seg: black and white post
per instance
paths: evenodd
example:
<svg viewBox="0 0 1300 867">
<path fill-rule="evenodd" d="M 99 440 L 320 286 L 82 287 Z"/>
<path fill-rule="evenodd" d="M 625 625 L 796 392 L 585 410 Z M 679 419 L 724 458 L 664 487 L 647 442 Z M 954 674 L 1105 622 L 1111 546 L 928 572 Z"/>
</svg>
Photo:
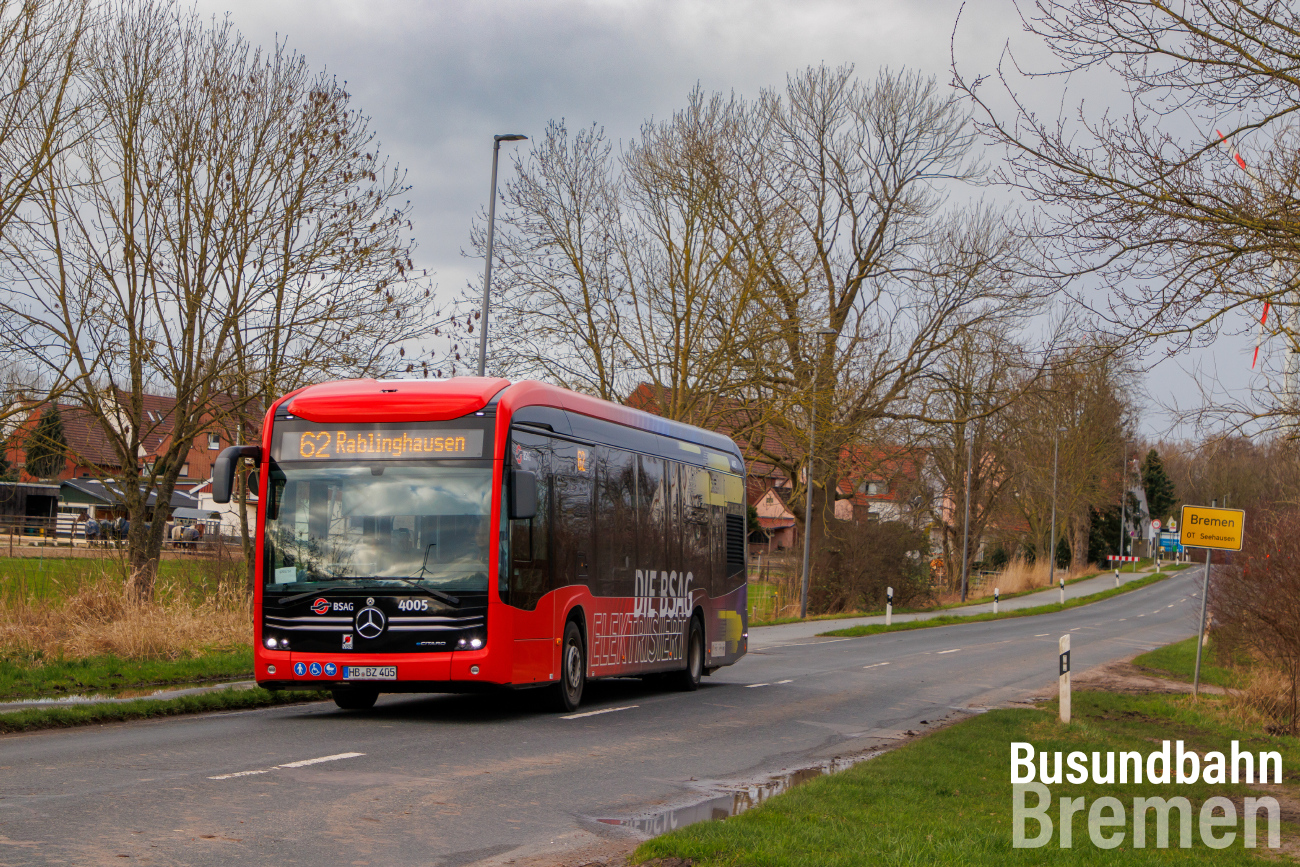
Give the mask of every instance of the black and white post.
<svg viewBox="0 0 1300 867">
<path fill-rule="evenodd" d="M 1071 693 L 1070 670 L 1070 634 L 1061 635 L 1058 643 L 1059 659 L 1059 709 L 1061 722 L 1068 724 L 1071 720 Z"/>
</svg>

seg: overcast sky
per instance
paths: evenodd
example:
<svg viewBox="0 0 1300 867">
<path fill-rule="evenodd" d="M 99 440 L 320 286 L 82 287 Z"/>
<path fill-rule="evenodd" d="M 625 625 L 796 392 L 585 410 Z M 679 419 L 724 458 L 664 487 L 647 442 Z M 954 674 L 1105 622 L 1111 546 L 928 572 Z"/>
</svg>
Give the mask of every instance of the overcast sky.
<svg viewBox="0 0 1300 867">
<path fill-rule="evenodd" d="M 732 91 L 751 98 L 763 87 L 782 85 L 787 73 L 811 64 L 854 64 L 859 74 L 869 76 L 880 66 L 911 67 L 948 81 L 951 43 L 964 75 L 992 72 L 1003 45 L 1010 41 L 1022 57 L 1047 61 L 1042 48 L 1021 35 L 1018 17 L 1010 0 L 982 0 L 968 5 L 953 36 L 960 3 L 949 0 L 699 0 L 690 3 L 677 0 L 494 0 L 484 3 L 377 0 L 198 0 L 202 13 L 226 14 L 254 43 L 269 44 L 278 38 L 347 83 L 356 105 L 371 115 L 386 152 L 410 172 L 418 264 L 436 274 L 442 298 L 457 297 L 468 281 L 481 281 L 482 261 L 462 258 L 472 219 L 486 207 L 493 133 L 541 134 L 548 120 L 564 118 L 572 130 L 596 122 L 616 141 L 632 139 L 643 120 L 669 116 L 698 82 L 708 91 Z M 1161 363 L 1148 377 L 1148 390 L 1157 398 L 1178 396 L 1195 401 L 1195 382 L 1181 368 L 1214 366 L 1234 388 L 1247 384 L 1250 340 L 1221 341 L 1216 350 Z M 1147 411 L 1142 422 L 1147 434 L 1158 436 L 1169 423 L 1162 413 Z"/>
</svg>

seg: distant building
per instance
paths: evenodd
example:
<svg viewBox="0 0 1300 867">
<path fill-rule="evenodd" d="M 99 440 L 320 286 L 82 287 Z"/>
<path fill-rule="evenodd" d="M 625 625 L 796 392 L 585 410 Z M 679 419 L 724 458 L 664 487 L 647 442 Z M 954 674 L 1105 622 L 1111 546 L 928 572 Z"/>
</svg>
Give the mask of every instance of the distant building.
<svg viewBox="0 0 1300 867">
<path fill-rule="evenodd" d="M 79 479 L 100 479 L 124 476 L 120 458 L 100 421 L 79 405 L 59 403 L 58 407 L 68 448 L 64 469 L 52 481 Z M 206 414 L 208 423 L 184 453 L 176 486 L 178 490 L 187 491 L 210 478 L 213 464 L 221 449 L 232 444 L 222 421 L 227 414 L 213 411 Z M 176 399 L 170 396 L 146 394 L 143 398 L 142 436 L 135 469 L 137 473 L 147 474 L 170 448 L 172 420 Z M 31 401 L 27 409 L 20 412 L 5 432 L 4 445 L 6 460 L 19 471 L 19 482 L 43 482 L 26 471 L 24 443 L 50 405 Z M 253 417 L 260 415 L 260 409 L 248 413 Z M 220 402 L 230 404 L 229 398 Z"/>
</svg>

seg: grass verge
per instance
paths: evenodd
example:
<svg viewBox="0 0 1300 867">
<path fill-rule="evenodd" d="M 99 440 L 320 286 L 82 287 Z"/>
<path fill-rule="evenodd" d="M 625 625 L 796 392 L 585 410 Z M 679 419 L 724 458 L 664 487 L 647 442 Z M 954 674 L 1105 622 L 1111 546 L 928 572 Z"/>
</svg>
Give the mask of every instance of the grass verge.
<svg viewBox="0 0 1300 867">
<path fill-rule="evenodd" d="M 0 714 L 0 733 L 8 733 L 145 719 L 157 717 L 228 710 L 243 710 L 275 705 L 316 701 L 330 698 L 328 692 L 270 691 L 259 688 L 223 690 L 171 699 L 153 700 L 142 699 L 126 702 L 55 708 L 34 708 Z"/>
<path fill-rule="evenodd" d="M 76 659 L 0 658 L 0 701 L 138 689 L 147 689 L 180 684 L 205 684 L 253 677 L 253 654 L 251 646 L 232 651 L 214 652 L 176 660 L 137 660 L 108 655 Z"/>
<path fill-rule="evenodd" d="M 750 627 L 770 626 L 813 621 L 852 619 L 853 618 L 884 615 L 884 609 L 867 611 L 843 612 L 832 614 L 816 615 L 805 618 L 793 617 L 764 620 L 754 620 L 749 623 Z M 992 602 L 992 595 L 971 598 L 966 602 L 954 602 L 919 608 L 906 608 L 895 606 L 894 614 L 924 613 L 961 608 Z M 1021 591 L 1000 594 L 999 598 L 1003 601 L 1052 589 L 1051 587 L 1035 587 Z M 1096 577 L 1103 572 L 1088 572 L 1065 581 L 1066 586 Z"/>
<path fill-rule="evenodd" d="M 1224 849 L 1206 848 L 1193 821 L 1191 848 L 1179 848 L 1178 821 L 1170 821 L 1170 849 L 1157 849 L 1154 813 L 1146 812 L 1146 850 L 1133 851 L 1133 797 L 1188 797 L 1196 816 L 1207 797 L 1230 796 L 1240 808 L 1241 796 L 1268 794 L 1244 785 L 1111 785 L 1090 783 L 1053 785 L 1050 811 L 1057 833 L 1043 848 L 1013 848 L 1009 746 L 1014 741 L 1032 743 L 1040 752 L 1135 750 L 1145 756 L 1166 739 L 1181 739 L 1196 750 L 1229 750 L 1232 738 L 1241 740 L 1246 750 L 1279 750 L 1285 768 L 1300 760 L 1300 748 L 1294 739 L 1276 738 L 1224 723 L 1215 700 L 1194 704 L 1188 696 L 1133 696 L 1079 692 L 1073 696 L 1074 723 L 1061 725 L 1053 707 L 991 711 L 925 737 L 838 774 L 815 780 L 731 819 L 696 824 L 645 842 L 632 856 L 634 863 L 657 857 L 690 859 L 698 867 L 835 867 L 853 865 L 950 865 L 1170 863 L 1259 864 L 1259 853 L 1278 854 L 1267 849 L 1245 850 L 1239 821 L 1235 843 Z M 1117 797 L 1126 813 L 1126 825 L 1104 832 L 1126 834 L 1118 848 L 1104 851 L 1090 840 L 1087 809 L 1072 817 L 1073 848 L 1060 847 L 1058 798 L 1085 798 L 1089 807 L 1102 796 Z M 1294 838 L 1295 826 L 1283 822 L 1283 843 Z M 1029 821 L 1025 832 L 1032 837 L 1038 830 L 1037 822 Z M 1266 823 L 1261 820 L 1260 845 L 1266 843 Z"/>
<path fill-rule="evenodd" d="M 1190 683 L 1194 680 L 1197 637 L 1161 647 L 1138 656 L 1133 660 L 1133 664 L 1166 678 Z M 1250 666 L 1250 660 L 1244 658 L 1237 660 L 1237 668 L 1217 665 L 1218 656 L 1213 635 L 1202 651 L 1201 679 L 1202 683 L 1234 688 L 1241 687 L 1244 673 Z"/>
<path fill-rule="evenodd" d="M 1085 596 L 1067 600 L 1064 604 L 1053 603 L 999 613 L 987 612 L 971 615 L 947 615 L 921 620 L 907 621 L 886 626 L 882 624 L 862 625 L 820 633 L 825 636 L 846 637 L 858 637 L 883 633 L 1022 617 L 1051 613 L 1093 603 L 1142 588 L 1168 577 L 1164 572 L 1151 574 L 1125 584 Z"/>
</svg>

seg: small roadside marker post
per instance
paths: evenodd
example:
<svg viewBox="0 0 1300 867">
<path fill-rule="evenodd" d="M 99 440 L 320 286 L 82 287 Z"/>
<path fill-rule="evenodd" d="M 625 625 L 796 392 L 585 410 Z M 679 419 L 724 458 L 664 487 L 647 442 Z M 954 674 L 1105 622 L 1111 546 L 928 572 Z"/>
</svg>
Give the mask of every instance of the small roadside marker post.
<svg viewBox="0 0 1300 867">
<path fill-rule="evenodd" d="M 1000 592 L 998 588 L 995 588 L 994 594 L 993 607 L 993 613 L 997 614 L 998 612 L 999 594 Z"/>
<path fill-rule="evenodd" d="M 1069 724 L 1071 720 L 1071 691 L 1070 668 L 1070 634 L 1065 634 L 1058 640 L 1059 662 L 1059 709 L 1061 722 Z"/>
<path fill-rule="evenodd" d="M 887 587 L 887 601 L 885 617 L 885 625 L 888 626 L 892 625 L 893 587 Z"/>
<path fill-rule="evenodd" d="M 1062 577 L 1059 582 L 1060 603 L 1063 607 L 1065 601 L 1064 590 L 1064 580 Z"/>
<path fill-rule="evenodd" d="M 1119 570 L 1117 567 L 1114 571 L 1115 582 L 1115 586 L 1118 587 L 1120 586 L 1120 581 Z"/>
</svg>

